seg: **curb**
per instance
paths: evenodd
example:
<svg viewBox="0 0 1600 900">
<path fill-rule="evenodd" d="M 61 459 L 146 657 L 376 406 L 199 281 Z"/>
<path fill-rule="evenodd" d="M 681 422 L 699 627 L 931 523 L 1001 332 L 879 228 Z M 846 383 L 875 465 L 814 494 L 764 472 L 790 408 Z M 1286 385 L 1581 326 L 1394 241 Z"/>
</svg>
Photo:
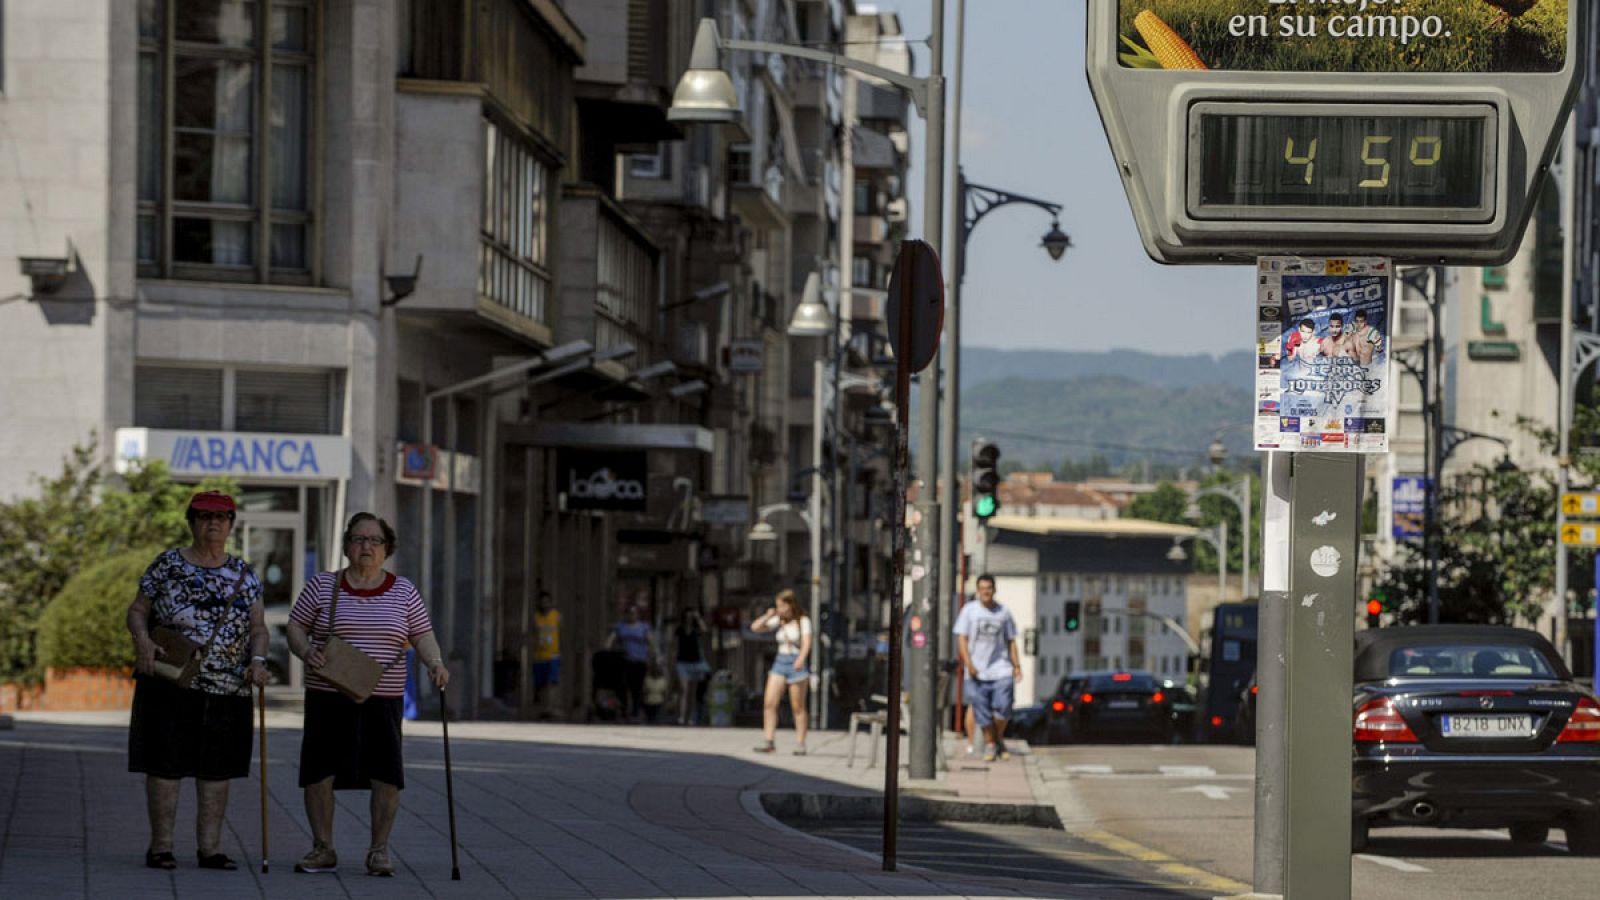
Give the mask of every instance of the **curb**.
<svg viewBox="0 0 1600 900">
<path fill-rule="evenodd" d="M 899 804 L 901 821 L 971 823 L 997 825 L 1014 825 L 1063 830 L 1063 825 L 1053 806 L 1037 804 L 970 803 L 913 795 L 902 795 Z M 859 820 L 882 821 L 884 814 L 884 799 L 877 795 L 845 795 L 810 793 L 763 793 L 759 795 L 760 805 L 767 814 L 778 820 Z"/>
</svg>

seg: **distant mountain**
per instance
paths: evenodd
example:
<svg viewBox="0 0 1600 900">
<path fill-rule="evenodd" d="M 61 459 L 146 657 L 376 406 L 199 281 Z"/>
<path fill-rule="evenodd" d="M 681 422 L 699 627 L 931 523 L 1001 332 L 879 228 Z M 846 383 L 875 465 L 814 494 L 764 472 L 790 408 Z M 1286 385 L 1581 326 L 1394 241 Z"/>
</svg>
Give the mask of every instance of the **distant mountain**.
<svg viewBox="0 0 1600 900">
<path fill-rule="evenodd" d="M 1004 350 L 976 347 L 963 347 L 961 381 L 963 390 L 1008 378 L 1022 378 L 1036 380 L 1062 380 L 1101 376 L 1119 376 L 1148 385 L 1163 387 L 1192 387 L 1204 385 L 1224 385 L 1248 392 L 1253 386 L 1254 360 L 1249 351 L 1236 351 L 1217 356 L 1198 354 L 1181 356 L 1153 354 L 1131 349 L 1116 349 L 1098 352 L 1039 350 Z"/>
<path fill-rule="evenodd" d="M 1204 466 L 1206 449 L 1217 431 L 1226 426 L 1247 426 L 1251 420 L 1252 397 L 1248 377 L 1225 379 L 1217 363 L 1205 357 L 1193 358 L 1207 363 L 1201 374 L 1191 369 L 1186 378 L 1177 374 L 1189 360 L 1137 355 L 1143 360 L 1161 364 L 1145 367 L 1149 381 L 1115 373 L 1053 378 L 1058 370 L 1041 367 L 1030 377 L 983 378 L 983 369 L 962 393 L 960 448 L 980 433 L 1001 446 L 1005 460 L 1052 467 L 1068 458 L 1081 460 L 1099 454 L 1116 466 L 1144 460 L 1182 466 Z M 1244 428 L 1233 428 L 1223 436 L 1232 458 L 1250 454 L 1250 436 Z M 1059 366 L 1063 357 L 1100 358 L 1108 363 L 1127 350 L 1105 354 L 1038 353 Z M 1011 360 L 994 360 L 993 369 L 1011 366 Z M 1157 371 L 1172 381 L 1155 382 Z"/>
</svg>

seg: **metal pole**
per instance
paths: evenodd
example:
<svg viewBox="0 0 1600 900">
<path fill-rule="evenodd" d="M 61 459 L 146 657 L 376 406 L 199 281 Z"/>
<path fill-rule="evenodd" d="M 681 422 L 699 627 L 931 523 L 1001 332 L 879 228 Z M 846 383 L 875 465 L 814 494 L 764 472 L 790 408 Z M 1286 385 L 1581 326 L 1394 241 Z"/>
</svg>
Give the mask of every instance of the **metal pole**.
<svg viewBox="0 0 1600 900">
<path fill-rule="evenodd" d="M 813 673 L 820 673 L 818 662 L 821 639 L 822 586 L 822 499 L 825 486 L 823 475 L 823 448 L 825 364 L 820 354 L 814 361 L 812 417 L 812 470 L 807 520 L 810 560 L 810 596 L 809 611 L 813 632 L 813 644 L 809 663 Z M 814 680 L 808 707 L 813 722 L 820 720 L 820 676 Z"/>
<path fill-rule="evenodd" d="M 1252 518 L 1251 509 L 1253 502 L 1252 481 L 1247 474 L 1239 483 L 1243 496 L 1240 503 L 1242 519 L 1242 568 L 1241 601 L 1247 601 L 1251 594 L 1250 569 L 1251 565 Z"/>
<path fill-rule="evenodd" d="M 941 626 L 939 612 L 942 603 L 941 568 L 938 556 L 941 520 L 937 492 L 939 436 L 939 371 L 937 362 L 923 372 L 919 410 L 917 476 L 925 488 L 918 501 L 922 516 L 918 543 L 925 576 L 914 584 L 915 603 L 912 616 L 921 618 L 925 630 L 936 635 Z M 926 126 L 925 202 L 924 236 L 943 260 L 945 244 L 943 239 L 944 119 L 943 41 L 945 0 L 931 0 L 932 9 Z M 912 649 L 912 708 L 917 711 L 910 725 L 910 777 L 920 779 L 935 778 L 938 737 L 936 651 L 923 636 L 924 647 Z M 897 704 L 891 696 L 890 708 Z M 947 358 L 948 346 L 941 356 Z"/>
<path fill-rule="evenodd" d="M 939 496 L 943 514 L 939 548 L 940 574 L 940 614 L 956 607 L 959 533 L 962 510 L 959 487 L 957 447 L 960 417 L 961 306 L 960 299 L 965 260 L 963 224 L 965 212 L 960 165 L 964 52 L 964 31 L 966 0 L 957 0 L 954 31 L 954 78 L 950 111 L 951 127 L 947 166 L 951 174 L 947 234 L 949 243 L 955 247 L 952 258 L 943 259 L 946 276 L 946 343 L 945 388 L 941 413 L 940 469 L 941 481 Z M 940 626 L 935 636 L 938 663 L 944 665 L 951 659 L 952 639 L 949 628 Z"/>
<path fill-rule="evenodd" d="M 1216 548 L 1218 553 L 1218 578 L 1219 590 L 1218 603 L 1227 602 L 1227 575 L 1228 553 L 1228 532 L 1227 523 L 1225 519 L 1218 522 L 1218 544 Z"/>
<path fill-rule="evenodd" d="M 906 561 L 906 548 L 908 541 L 907 501 L 909 460 L 910 365 L 907 353 L 897 353 L 896 359 L 895 404 L 897 424 L 893 474 L 895 494 L 891 527 L 893 555 L 892 583 L 889 592 L 889 650 L 886 724 L 887 738 L 885 770 L 882 866 L 885 871 L 896 871 L 900 745 L 900 698 L 902 687 Z M 903 267 L 897 280 L 901 295 L 897 299 L 900 311 L 898 327 L 900 348 L 910 348 L 913 337 L 909 267 Z"/>
<path fill-rule="evenodd" d="M 1294 898 L 1351 897 L 1351 793 L 1350 708 L 1355 604 L 1358 590 L 1363 460 L 1359 455 L 1303 453 L 1296 455 L 1292 480 L 1288 623 L 1285 646 L 1287 665 L 1285 703 L 1293 713 L 1287 720 L 1289 743 L 1285 769 L 1284 896 Z"/>
<path fill-rule="evenodd" d="M 1288 622 L 1291 459 L 1289 453 L 1264 453 L 1262 590 L 1258 610 L 1257 677 L 1259 692 L 1257 696 L 1253 887 L 1257 895 L 1283 895 L 1283 851 L 1285 808 L 1284 774 L 1287 756 L 1285 686 L 1286 681 L 1285 644 Z"/>
<path fill-rule="evenodd" d="M 1432 473 L 1426 486 L 1425 521 L 1424 537 L 1427 557 L 1428 609 L 1428 624 L 1439 624 L 1441 615 L 1439 585 L 1440 540 L 1437 509 L 1443 462 L 1442 447 L 1443 442 L 1442 367 L 1443 346 L 1442 329 L 1442 270 L 1435 267 L 1430 269 L 1427 300 L 1430 312 L 1430 339 L 1426 354 L 1428 377 L 1428 388 L 1432 395 L 1424 400 L 1429 406 L 1429 429 L 1428 466 Z"/>
<path fill-rule="evenodd" d="M 1575 400 L 1574 343 L 1573 333 L 1576 239 L 1576 215 L 1577 162 L 1576 151 L 1577 114 L 1575 110 L 1569 120 L 1563 145 L 1562 198 L 1564 205 L 1564 264 L 1560 332 L 1559 414 L 1558 434 L 1557 535 L 1561 534 L 1566 521 L 1560 498 L 1570 488 L 1570 430 Z M 1566 544 L 1558 538 L 1555 545 L 1556 554 L 1554 584 L 1556 622 L 1553 641 L 1559 654 L 1570 659 L 1567 645 L 1568 593 L 1568 553 Z"/>
<path fill-rule="evenodd" d="M 833 336 L 829 350 L 832 360 L 832 435 L 828 450 L 828 469 L 832 477 L 832 490 L 830 496 L 830 534 L 828 548 L 829 570 L 829 626 L 825 641 L 821 620 L 813 622 L 817 645 L 813 648 L 814 668 L 821 677 L 816 705 L 819 712 L 813 726 L 819 729 L 828 729 L 829 697 L 833 681 L 833 646 L 842 617 L 846 614 L 843 602 L 844 593 L 840 580 L 844 520 L 843 507 L 846 491 L 845 479 L 838 463 L 844 440 L 842 415 L 841 372 L 847 353 L 842 340 L 843 303 L 846 295 L 842 293 L 835 299 Z"/>
</svg>

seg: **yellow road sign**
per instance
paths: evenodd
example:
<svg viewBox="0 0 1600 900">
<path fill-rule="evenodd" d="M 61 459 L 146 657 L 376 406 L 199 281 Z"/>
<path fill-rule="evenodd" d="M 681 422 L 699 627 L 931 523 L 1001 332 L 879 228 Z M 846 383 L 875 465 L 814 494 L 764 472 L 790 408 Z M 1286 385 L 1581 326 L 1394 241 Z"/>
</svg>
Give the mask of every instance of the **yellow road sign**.
<svg viewBox="0 0 1600 900">
<path fill-rule="evenodd" d="M 1576 517 L 1589 518 L 1600 517 L 1600 492 L 1570 492 L 1562 494 L 1561 507 L 1564 514 L 1568 517 Z"/>
<path fill-rule="evenodd" d="M 1600 524 L 1568 523 L 1561 528 L 1560 535 L 1561 543 L 1568 546 L 1600 547 Z"/>
</svg>

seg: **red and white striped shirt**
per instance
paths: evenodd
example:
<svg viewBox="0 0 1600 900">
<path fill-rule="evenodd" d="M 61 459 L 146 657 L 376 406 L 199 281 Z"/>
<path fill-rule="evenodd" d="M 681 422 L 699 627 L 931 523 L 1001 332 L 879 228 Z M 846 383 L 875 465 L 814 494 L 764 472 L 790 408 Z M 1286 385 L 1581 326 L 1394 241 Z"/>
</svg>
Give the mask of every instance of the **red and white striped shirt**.
<svg viewBox="0 0 1600 900">
<path fill-rule="evenodd" d="M 336 622 L 332 632 L 387 667 L 374 692 L 374 696 L 403 697 L 407 670 L 402 656 L 408 643 L 431 631 L 431 622 L 419 592 L 411 581 L 387 572 L 384 580 L 376 589 L 356 590 L 345 580 L 340 585 Z M 305 628 L 315 645 L 320 646 L 329 634 L 329 610 L 334 582 L 343 573 L 323 572 L 308 580 L 291 609 L 290 620 Z M 335 687 L 307 668 L 305 679 L 307 689 L 333 691 Z"/>
</svg>

